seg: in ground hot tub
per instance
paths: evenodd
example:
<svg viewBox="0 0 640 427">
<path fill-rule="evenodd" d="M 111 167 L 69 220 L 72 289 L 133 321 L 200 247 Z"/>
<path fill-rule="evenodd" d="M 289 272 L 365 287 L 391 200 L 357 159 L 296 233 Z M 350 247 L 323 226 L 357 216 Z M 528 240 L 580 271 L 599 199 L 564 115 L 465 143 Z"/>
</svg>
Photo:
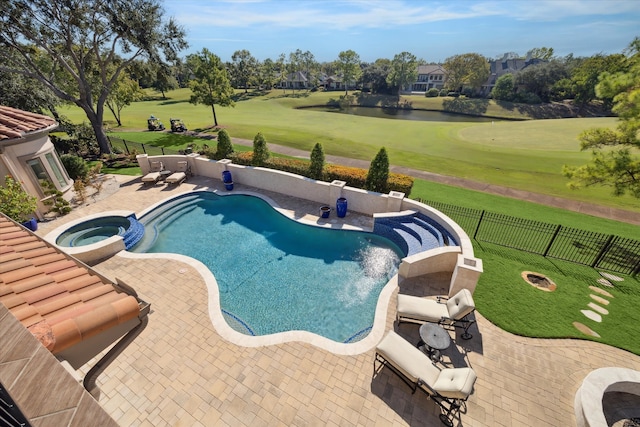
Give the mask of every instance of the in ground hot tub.
<svg viewBox="0 0 640 427">
<path fill-rule="evenodd" d="M 59 246 L 68 247 L 74 247 L 83 246 L 105 240 L 113 236 L 124 236 L 131 224 L 127 217 L 117 216 L 110 216 L 106 217 L 102 217 L 85 221 L 69 228 L 58 236 L 55 243 Z"/>
<path fill-rule="evenodd" d="M 128 249 L 135 245 L 144 235 L 144 227 L 137 219 L 135 213 L 128 211 L 113 211 L 86 217 L 72 222 L 57 228 L 44 238 L 54 243 L 66 252 L 84 262 L 91 264 L 109 257 L 122 250 Z"/>
</svg>

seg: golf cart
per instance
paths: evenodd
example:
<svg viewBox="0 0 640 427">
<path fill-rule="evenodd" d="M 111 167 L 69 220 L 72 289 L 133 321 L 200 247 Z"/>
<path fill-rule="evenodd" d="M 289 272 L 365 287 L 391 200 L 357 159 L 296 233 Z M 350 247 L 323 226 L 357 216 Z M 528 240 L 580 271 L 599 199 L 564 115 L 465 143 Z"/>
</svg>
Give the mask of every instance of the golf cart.
<svg viewBox="0 0 640 427">
<path fill-rule="evenodd" d="M 148 130 L 151 131 L 161 131 L 165 129 L 165 128 L 162 122 L 154 116 L 152 114 L 148 120 L 147 119 L 148 125 Z"/>
<path fill-rule="evenodd" d="M 174 132 L 185 132 L 188 130 L 187 129 L 181 119 L 177 119 L 171 118 L 170 121 L 171 127 L 171 131 Z"/>
</svg>

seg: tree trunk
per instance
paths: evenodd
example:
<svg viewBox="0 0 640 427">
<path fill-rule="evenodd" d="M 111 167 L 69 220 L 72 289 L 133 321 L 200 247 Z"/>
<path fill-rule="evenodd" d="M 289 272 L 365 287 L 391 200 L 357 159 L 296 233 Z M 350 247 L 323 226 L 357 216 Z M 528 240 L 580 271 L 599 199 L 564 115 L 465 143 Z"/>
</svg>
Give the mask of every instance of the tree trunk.
<svg viewBox="0 0 640 427">
<path fill-rule="evenodd" d="M 215 105 L 213 104 L 210 106 L 212 107 L 212 111 L 214 120 L 214 126 L 217 127 L 218 125 L 215 109 Z"/>
<path fill-rule="evenodd" d="M 105 132 L 104 133 L 102 116 L 97 113 L 93 111 L 93 109 L 85 105 L 79 105 L 85 112 L 91 124 L 95 134 L 100 150 L 101 154 L 110 154 L 111 150 L 109 142 Z"/>
</svg>

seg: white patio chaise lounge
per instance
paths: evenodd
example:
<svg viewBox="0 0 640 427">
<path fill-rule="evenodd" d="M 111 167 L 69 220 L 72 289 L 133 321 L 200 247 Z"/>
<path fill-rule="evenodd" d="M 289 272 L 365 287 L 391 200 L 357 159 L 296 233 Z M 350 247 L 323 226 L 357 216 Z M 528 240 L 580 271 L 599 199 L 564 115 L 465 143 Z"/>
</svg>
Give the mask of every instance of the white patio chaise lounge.
<svg viewBox="0 0 640 427">
<path fill-rule="evenodd" d="M 179 185 L 186 179 L 189 172 L 189 167 L 187 161 L 178 161 L 177 164 L 176 172 L 175 172 L 168 176 L 165 180 L 168 184 L 175 184 Z"/>
<path fill-rule="evenodd" d="M 388 332 L 376 348 L 376 353 L 374 363 L 374 373 L 378 372 L 376 362 L 388 367 L 413 389 L 413 394 L 419 388 L 427 394 L 443 411 L 440 415 L 440 419 L 446 426 L 452 426 L 454 418 L 459 415 L 460 408 L 464 405 L 466 410 L 466 400 L 472 392 L 477 377 L 475 371 L 471 367 L 457 368 L 447 368 L 441 369 L 435 365 L 427 355 L 392 330 Z"/>
<path fill-rule="evenodd" d="M 473 336 L 467 331 L 476 320 L 470 319 L 470 315 L 475 309 L 475 305 L 470 290 L 463 289 L 450 298 L 440 296 L 436 300 L 401 294 L 398 294 L 397 307 L 397 322 L 403 322 L 424 323 L 426 322 L 437 323 L 442 326 L 448 326 L 456 328 L 462 328 L 463 332 L 460 338 L 469 339 Z"/>
<path fill-rule="evenodd" d="M 150 161 L 150 172 L 142 177 L 142 182 L 146 184 L 151 183 L 155 184 L 159 180 L 161 176 L 160 172 L 164 171 L 164 164 L 160 161 Z"/>
</svg>

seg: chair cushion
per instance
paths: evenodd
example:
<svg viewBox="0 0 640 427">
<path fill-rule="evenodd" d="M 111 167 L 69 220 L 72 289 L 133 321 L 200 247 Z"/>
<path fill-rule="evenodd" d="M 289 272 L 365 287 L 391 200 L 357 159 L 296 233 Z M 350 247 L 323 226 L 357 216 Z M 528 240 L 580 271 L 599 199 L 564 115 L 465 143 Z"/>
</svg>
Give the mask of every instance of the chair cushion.
<svg viewBox="0 0 640 427">
<path fill-rule="evenodd" d="M 172 174 L 164 180 L 167 182 L 170 183 L 175 183 L 182 182 L 185 178 L 186 180 L 186 174 L 183 172 L 177 172 Z"/>
<path fill-rule="evenodd" d="M 186 172 L 188 168 L 188 162 L 186 161 L 178 161 L 177 163 L 176 172 Z"/>
<path fill-rule="evenodd" d="M 448 398 L 461 399 L 466 399 L 471 393 L 477 377 L 473 369 L 467 367 L 465 368 L 449 368 L 443 369 L 435 382 L 430 386 L 441 395 Z"/>
<path fill-rule="evenodd" d="M 160 161 L 151 161 L 150 164 L 150 172 L 159 172 L 163 170 L 164 166 L 162 162 Z"/>
<path fill-rule="evenodd" d="M 145 182 L 153 182 L 157 181 L 160 177 L 160 173 L 158 172 L 151 172 L 142 177 L 142 181 Z"/>
<path fill-rule="evenodd" d="M 432 322 L 436 323 L 440 321 L 442 317 L 448 318 L 449 314 L 446 304 L 440 303 L 432 299 L 423 298 L 402 294 L 398 294 L 397 307 L 397 313 L 400 318 L 405 318 L 427 322 Z"/>
<path fill-rule="evenodd" d="M 468 314 L 472 312 L 475 308 L 475 304 L 471 295 L 471 292 L 467 289 L 463 289 L 449 299 L 446 303 L 448 311 L 448 317 L 457 320 L 461 319 Z"/>
<path fill-rule="evenodd" d="M 440 374 L 440 370 L 432 362 L 427 355 L 399 335 L 393 331 L 389 331 L 376 348 L 376 352 L 380 355 L 412 382 L 416 382 L 420 379 L 431 386 L 438 378 Z"/>
</svg>

